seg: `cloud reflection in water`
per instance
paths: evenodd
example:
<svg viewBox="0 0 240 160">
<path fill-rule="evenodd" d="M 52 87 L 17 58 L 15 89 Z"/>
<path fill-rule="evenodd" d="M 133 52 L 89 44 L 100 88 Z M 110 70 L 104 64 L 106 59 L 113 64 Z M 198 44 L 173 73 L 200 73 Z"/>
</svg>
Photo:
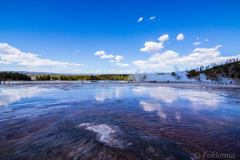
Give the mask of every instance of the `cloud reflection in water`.
<svg viewBox="0 0 240 160">
<path fill-rule="evenodd" d="M 167 115 L 162 111 L 161 104 L 160 105 L 157 101 L 151 100 L 147 101 L 140 101 L 140 105 L 142 105 L 144 110 L 149 112 L 156 111 L 157 111 L 157 113 L 162 119 L 166 119 L 167 117 Z"/>
<path fill-rule="evenodd" d="M 13 103 L 18 101 L 23 98 L 27 98 L 34 97 L 38 95 L 40 94 L 38 93 L 50 91 L 50 89 L 42 88 L 32 87 L 28 87 L 30 88 L 13 88 L 1 89 L 0 92 L 0 106 L 7 106 Z"/>
<path fill-rule="evenodd" d="M 122 95 L 122 88 L 111 88 L 107 90 L 103 89 L 101 90 L 100 88 L 99 92 L 96 92 L 95 95 L 95 100 L 99 101 L 103 101 L 102 102 L 106 99 L 111 99 L 115 97 L 116 98 L 120 98 Z"/>
<path fill-rule="evenodd" d="M 219 94 L 207 92 L 208 91 L 199 91 L 184 89 L 177 89 L 165 87 L 150 88 L 144 87 L 140 87 L 133 89 L 134 94 L 139 95 L 150 95 L 148 96 L 156 100 L 160 100 L 166 103 L 172 103 L 177 101 L 180 99 L 184 99 L 190 101 L 195 109 L 201 109 L 214 108 L 218 108 L 218 104 L 219 102 L 224 100 L 225 98 L 220 96 Z"/>
</svg>

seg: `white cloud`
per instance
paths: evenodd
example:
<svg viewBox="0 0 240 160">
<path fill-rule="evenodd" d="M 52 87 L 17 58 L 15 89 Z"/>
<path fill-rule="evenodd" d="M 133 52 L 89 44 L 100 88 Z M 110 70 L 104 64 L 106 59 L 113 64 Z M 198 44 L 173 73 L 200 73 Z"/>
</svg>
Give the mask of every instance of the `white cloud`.
<svg viewBox="0 0 240 160">
<path fill-rule="evenodd" d="M 111 54 L 109 55 L 102 55 L 100 58 L 104 59 L 109 58 L 113 58 L 115 57 Z"/>
<path fill-rule="evenodd" d="M 111 64 L 112 63 L 116 62 L 114 60 L 110 60 Z"/>
<path fill-rule="evenodd" d="M 29 53 L 21 52 L 20 50 L 13 47 L 6 43 L 0 43 L 0 56 L 2 60 L 6 60 L 5 64 L 11 62 L 17 62 L 19 66 L 20 65 L 24 65 L 37 66 L 49 65 L 50 66 L 66 66 L 70 65 L 75 66 L 84 66 L 83 64 L 79 64 L 66 62 L 53 61 L 48 59 L 41 59 L 37 57 L 40 55 Z"/>
<path fill-rule="evenodd" d="M 181 57 L 179 57 L 179 53 L 169 50 L 161 54 L 158 53 L 154 55 L 149 58 L 149 62 L 152 63 L 156 62 L 163 65 L 181 65 L 185 64 L 193 66 L 203 65 L 207 65 L 208 62 L 209 64 L 216 61 L 216 60 L 220 58 L 221 57 L 217 57 L 221 55 L 218 49 L 222 45 L 219 45 L 213 48 L 197 48 L 192 51 L 189 55 Z M 215 61 L 214 60 L 215 58 Z"/>
<path fill-rule="evenodd" d="M 120 63 L 116 63 L 116 65 L 123 67 L 126 67 L 130 65 L 128 64 Z"/>
<path fill-rule="evenodd" d="M 219 45 L 213 48 L 197 48 L 192 51 L 188 56 L 185 56 L 177 58 L 170 60 L 167 62 L 165 63 L 174 64 L 187 64 L 192 66 L 207 65 L 211 64 L 212 62 L 219 63 L 223 62 L 230 58 L 232 59 L 235 58 L 240 58 L 240 55 L 228 57 L 221 57 L 221 53 L 217 50 L 221 47 L 223 46 Z"/>
<path fill-rule="evenodd" d="M 138 61 L 133 61 L 133 64 L 139 67 L 144 66 L 146 66 L 148 64 L 148 60 L 146 61 L 140 60 L 136 60 Z"/>
<path fill-rule="evenodd" d="M 109 70 L 109 72 L 115 72 L 115 70 Z"/>
<path fill-rule="evenodd" d="M 147 61 L 137 60 L 138 61 L 133 61 L 133 65 L 134 65 L 140 68 L 147 69 L 155 69 L 167 67 L 167 66 L 164 65 L 166 64 L 159 64 L 161 63 L 155 64 L 149 63 L 148 59 Z"/>
<path fill-rule="evenodd" d="M 103 51 L 98 51 L 95 53 L 93 54 L 97 56 L 105 55 L 105 51 L 101 50 Z"/>
<path fill-rule="evenodd" d="M 140 51 L 150 53 L 155 53 L 159 51 L 163 48 L 165 47 L 163 42 L 168 40 L 169 39 L 169 35 L 167 34 L 161 36 L 157 39 L 160 41 L 159 43 L 150 41 L 151 42 L 145 42 L 144 46 L 146 47 L 140 49 Z"/>
<path fill-rule="evenodd" d="M 143 19 L 143 17 L 140 17 L 138 21 L 139 22 L 141 22 Z"/>
<path fill-rule="evenodd" d="M 198 40 L 200 38 L 195 39 Z"/>
<path fill-rule="evenodd" d="M 120 73 L 135 73 L 137 71 L 135 70 L 120 70 L 116 72 Z"/>
<path fill-rule="evenodd" d="M 152 18 L 151 16 L 149 20 L 154 20 L 156 16 L 153 16 Z"/>
<path fill-rule="evenodd" d="M 98 51 L 95 53 L 94 54 L 94 55 L 99 56 L 100 56 L 101 59 L 111 58 L 115 58 L 114 57 L 112 54 L 106 55 L 105 51 L 101 50 L 103 51 Z M 110 62 L 111 62 L 111 61 L 110 60 Z"/>
<path fill-rule="evenodd" d="M 157 43 L 155 42 L 145 42 L 144 47 L 145 45 L 145 48 L 141 48 L 140 51 L 150 53 L 155 53 L 161 50 L 164 46 L 162 42 Z"/>
<path fill-rule="evenodd" d="M 116 61 L 116 62 L 120 62 L 123 58 L 123 56 L 116 55 L 118 56 L 115 57 Z"/>
<path fill-rule="evenodd" d="M 5 61 L 1 61 L 0 59 L 0 64 L 12 64 L 12 62 Z"/>
<path fill-rule="evenodd" d="M 159 53 L 157 53 L 149 58 L 149 62 L 153 63 L 154 62 L 164 63 L 168 60 L 170 60 L 178 58 L 178 54 L 180 54 L 171 50 L 167 50 L 167 51 L 161 54 Z"/>
<path fill-rule="evenodd" d="M 193 45 L 198 45 L 202 43 L 200 42 L 197 42 L 193 43 Z"/>
<path fill-rule="evenodd" d="M 205 41 L 208 41 L 208 39 L 205 39 Z"/>
<path fill-rule="evenodd" d="M 81 64 L 71 63 L 66 62 L 70 65 L 77 66 L 85 66 L 85 64 Z"/>
<path fill-rule="evenodd" d="M 102 72 L 102 70 L 98 69 L 99 70 L 95 70 L 98 72 Z"/>
<path fill-rule="evenodd" d="M 79 69 L 77 69 L 72 71 L 76 72 L 80 72 L 82 70 Z"/>
<path fill-rule="evenodd" d="M 184 35 L 180 33 L 177 37 L 178 42 L 179 41 L 184 39 Z"/>
<path fill-rule="evenodd" d="M 179 53 L 172 51 L 173 50 L 168 50 L 162 54 L 158 53 L 155 54 L 150 57 L 149 60 L 143 61 L 144 60 L 133 61 L 134 65 L 140 68 L 151 69 L 155 69 L 173 66 L 178 65 L 187 65 L 192 66 L 194 67 L 203 65 L 204 66 L 208 65 L 214 62 L 218 64 L 227 60 L 227 59 L 240 58 L 240 55 L 234 56 L 225 57 L 221 57 L 221 53 L 217 50 L 223 46 L 219 45 L 213 48 L 197 48 L 192 51 L 189 55 L 185 56 L 179 57 Z"/>
<path fill-rule="evenodd" d="M 162 42 L 169 40 L 167 39 L 169 39 L 169 35 L 167 34 L 161 36 L 157 39 Z"/>
<path fill-rule="evenodd" d="M 76 52 L 79 52 L 79 50 L 76 50 Z"/>
</svg>

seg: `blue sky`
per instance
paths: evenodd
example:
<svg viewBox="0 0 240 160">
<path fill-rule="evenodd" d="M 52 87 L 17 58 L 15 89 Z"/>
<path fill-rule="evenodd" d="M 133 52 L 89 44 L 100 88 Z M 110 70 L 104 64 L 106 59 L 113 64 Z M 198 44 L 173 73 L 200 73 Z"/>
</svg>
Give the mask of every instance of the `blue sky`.
<svg viewBox="0 0 240 160">
<path fill-rule="evenodd" d="M 1 1 L 0 17 L 0 71 L 26 71 L 66 73 L 132 73 L 138 70 L 150 72 L 169 72 L 174 70 L 175 65 L 181 70 L 191 69 L 201 65 L 206 65 L 213 62 L 220 63 L 229 58 L 240 58 L 240 0 L 235 0 L 223 1 L 219 0 L 183 1 L 122 1 L 95 1 L 91 0 L 85 1 L 23 1 Z M 177 39 L 177 35 L 182 35 L 182 38 Z"/>
</svg>

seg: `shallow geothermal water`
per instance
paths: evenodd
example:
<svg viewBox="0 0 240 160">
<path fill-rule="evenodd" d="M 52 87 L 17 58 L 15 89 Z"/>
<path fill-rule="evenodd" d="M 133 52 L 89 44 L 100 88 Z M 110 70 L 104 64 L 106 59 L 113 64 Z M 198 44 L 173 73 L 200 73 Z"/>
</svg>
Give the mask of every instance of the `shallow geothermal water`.
<svg viewBox="0 0 240 160">
<path fill-rule="evenodd" d="M 38 84 L 12 85 L 0 86 L 0 140 L 1 144 L 0 159 L 193 159 L 196 152 L 202 154 L 215 152 L 213 153 L 235 154 L 235 158 L 240 158 L 240 91 L 226 91 L 195 86 L 190 88 L 186 85 L 180 88 L 168 87 L 163 85 L 131 84 L 89 84 L 67 83 L 65 84 Z"/>
</svg>

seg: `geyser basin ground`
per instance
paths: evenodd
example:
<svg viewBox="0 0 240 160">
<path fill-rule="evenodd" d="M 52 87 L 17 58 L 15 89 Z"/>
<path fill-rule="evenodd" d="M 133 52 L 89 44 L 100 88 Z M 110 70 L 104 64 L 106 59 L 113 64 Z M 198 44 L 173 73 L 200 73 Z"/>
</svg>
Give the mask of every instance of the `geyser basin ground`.
<svg viewBox="0 0 240 160">
<path fill-rule="evenodd" d="M 236 86 L 230 86 L 190 85 L 135 83 L 127 84 L 79 84 L 72 83 L 68 84 L 38 84 L 0 86 L 0 138 L 1 144 L 0 159 L 190 159 L 194 157 L 194 153 L 213 153 L 235 154 L 235 158 L 240 158 L 240 89 Z"/>
</svg>

